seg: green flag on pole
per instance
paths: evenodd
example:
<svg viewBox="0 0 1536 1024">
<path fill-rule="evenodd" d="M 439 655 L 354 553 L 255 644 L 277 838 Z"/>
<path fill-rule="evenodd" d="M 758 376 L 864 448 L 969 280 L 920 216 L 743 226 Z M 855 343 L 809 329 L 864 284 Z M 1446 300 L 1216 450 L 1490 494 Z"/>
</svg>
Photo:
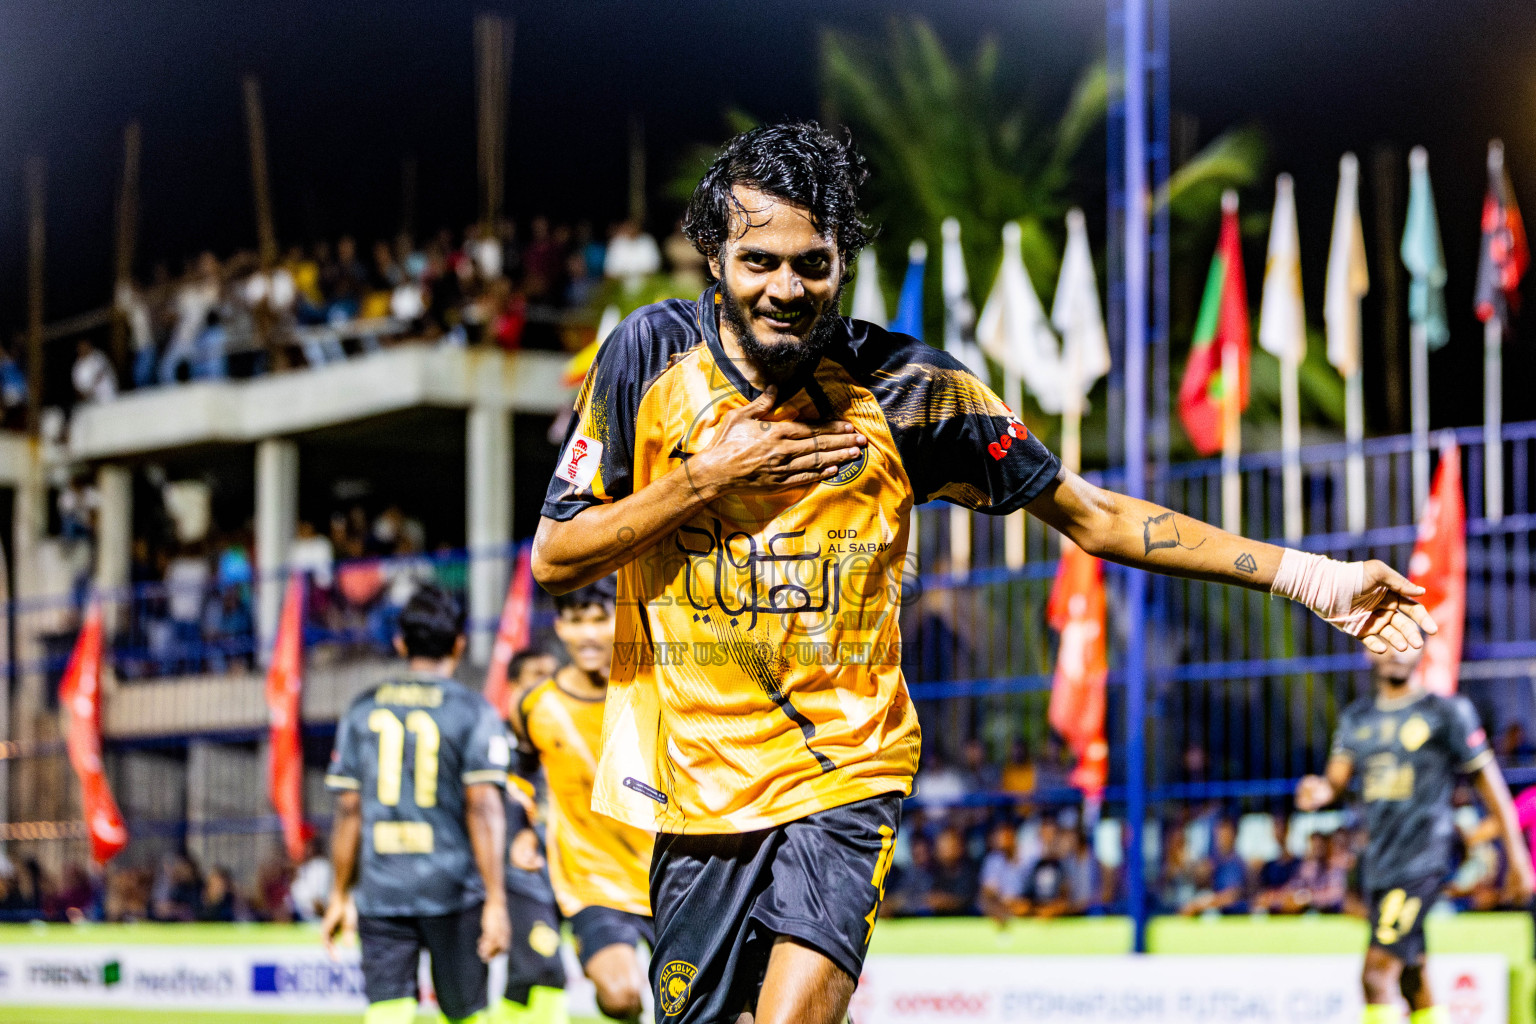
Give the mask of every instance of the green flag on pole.
<svg viewBox="0 0 1536 1024">
<path fill-rule="evenodd" d="M 1405 229 L 1401 244 L 1401 257 L 1411 276 L 1408 304 L 1410 323 L 1424 327 L 1428 348 L 1439 349 L 1449 341 L 1449 331 L 1444 294 L 1447 274 L 1433 193 L 1426 158 L 1410 160 L 1410 186 Z"/>
</svg>

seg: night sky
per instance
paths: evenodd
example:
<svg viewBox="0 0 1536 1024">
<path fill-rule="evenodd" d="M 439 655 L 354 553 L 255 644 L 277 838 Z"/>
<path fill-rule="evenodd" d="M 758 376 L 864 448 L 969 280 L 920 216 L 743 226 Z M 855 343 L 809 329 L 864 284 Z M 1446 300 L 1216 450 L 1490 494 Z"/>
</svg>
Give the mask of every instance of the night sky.
<svg viewBox="0 0 1536 1024">
<path fill-rule="evenodd" d="M 25 219 L 21 168 L 27 153 L 49 158 L 49 320 L 104 304 L 109 292 L 113 208 L 124 122 L 138 116 L 145 131 L 138 271 L 164 259 L 174 267 L 204 247 L 224 255 L 255 240 L 238 77 L 249 70 L 263 80 L 278 234 L 286 242 L 354 233 L 364 240 L 393 233 L 399 226 L 401 161 L 411 154 L 419 161 L 417 226 L 463 228 L 475 212 L 472 16 L 485 8 L 517 17 L 510 108 L 509 205 L 520 219 L 537 212 L 604 222 L 622 212 L 625 193 L 625 124 L 632 110 L 646 119 L 652 184 L 670 176 L 690 142 L 720 138 L 723 109 L 734 104 L 761 118 L 817 114 L 816 28 L 826 25 L 875 33 L 892 12 L 927 15 L 957 53 L 968 53 L 981 32 L 993 31 L 1004 41 L 1005 77 L 1046 116 L 1058 110 L 1075 75 L 1104 48 L 1103 6 L 1091 0 L 961 0 L 665 3 L 658 0 L 579 0 L 569 3 L 412 3 L 48 2 L 0 1 L 0 276 L 0 328 L 8 332 L 24 320 Z M 1376 144 L 1428 145 L 1451 273 L 1452 349 L 1435 358 L 1434 373 L 1475 386 L 1477 327 L 1469 312 L 1486 139 L 1503 135 L 1517 196 L 1536 205 L 1536 3 L 1486 0 L 1173 0 L 1173 102 L 1197 118 L 1202 142 L 1227 127 L 1254 122 L 1271 135 L 1272 167 L 1297 176 L 1308 309 L 1320 322 L 1323 270 L 1339 153 L 1353 147 L 1366 165 Z M 1529 388 L 1509 388 L 1508 415 L 1536 415 Z M 1536 371 L 1529 343 L 1510 355 L 1512 380 Z M 1436 422 L 1468 422 L 1459 406 L 1436 402 Z M 1376 274 L 1369 179 L 1361 204 Z M 1263 246 L 1248 247 L 1254 304 Z M 1267 209 L 1273 192 L 1266 186 L 1248 200 Z M 1084 194 L 1084 205 L 1103 207 L 1100 194 Z"/>
</svg>

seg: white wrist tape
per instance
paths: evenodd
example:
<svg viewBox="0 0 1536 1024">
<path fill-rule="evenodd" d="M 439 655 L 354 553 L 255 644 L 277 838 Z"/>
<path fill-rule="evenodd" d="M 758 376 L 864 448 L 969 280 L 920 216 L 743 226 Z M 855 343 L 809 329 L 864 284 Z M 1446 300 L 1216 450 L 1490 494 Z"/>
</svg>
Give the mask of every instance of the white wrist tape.
<svg viewBox="0 0 1536 1024">
<path fill-rule="evenodd" d="M 1270 592 L 1302 603 L 1332 625 L 1349 635 L 1359 637 L 1380 599 L 1382 588 L 1376 588 L 1369 594 L 1364 593 L 1364 562 L 1341 562 L 1323 556 L 1286 548 L 1272 583 Z"/>
</svg>

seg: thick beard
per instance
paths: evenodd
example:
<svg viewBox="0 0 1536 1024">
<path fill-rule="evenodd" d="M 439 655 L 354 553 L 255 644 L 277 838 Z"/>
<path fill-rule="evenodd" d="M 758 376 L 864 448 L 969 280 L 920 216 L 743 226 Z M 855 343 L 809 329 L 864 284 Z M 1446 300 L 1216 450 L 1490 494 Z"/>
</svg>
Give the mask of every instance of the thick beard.
<svg viewBox="0 0 1536 1024">
<path fill-rule="evenodd" d="M 744 309 L 723 278 L 718 283 L 722 298 L 721 316 L 734 332 L 745 356 L 772 381 L 785 381 L 804 365 L 814 365 L 831 343 L 839 316 L 843 287 L 841 283 L 830 301 L 817 316 L 804 338 L 764 343 L 752 330 L 750 312 Z"/>
</svg>

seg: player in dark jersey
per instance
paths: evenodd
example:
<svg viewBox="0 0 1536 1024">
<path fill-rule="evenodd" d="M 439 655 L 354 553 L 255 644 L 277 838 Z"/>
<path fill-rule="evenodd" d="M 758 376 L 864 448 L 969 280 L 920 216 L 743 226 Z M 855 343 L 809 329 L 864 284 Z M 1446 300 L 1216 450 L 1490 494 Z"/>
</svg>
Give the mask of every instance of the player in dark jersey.
<svg viewBox="0 0 1536 1024">
<path fill-rule="evenodd" d="M 838 316 L 841 291 L 868 236 L 858 207 L 864 167 L 848 140 L 810 124 L 759 127 L 728 142 L 690 200 L 685 227 L 716 280 L 695 302 L 667 301 L 634 311 L 604 342 L 583 385 L 544 507 L 531 558 L 536 580 L 559 595 L 618 571 L 617 635 L 592 806 L 602 813 L 658 834 L 649 882 L 656 929 L 650 976 L 660 1024 L 729 1021 L 747 1011 L 763 1024 L 835 1024 L 844 1018 L 877 918 L 904 795 L 910 793 L 919 747 L 918 720 L 900 673 L 900 609 L 913 507 L 936 498 L 997 516 L 1024 508 L 1097 557 L 1168 574 L 1245 586 L 1297 599 L 1374 650 L 1415 647 L 1433 626 L 1409 582 L 1380 562 L 1342 562 L 1247 540 L 1151 504 L 1094 487 L 1068 471 L 962 363 L 911 338 Z"/>
<path fill-rule="evenodd" d="M 1450 1024 L 1446 1007 L 1436 1005 L 1425 972 L 1424 918 L 1452 874 L 1454 834 L 1452 799 L 1458 776 L 1470 775 L 1481 799 L 1503 832 L 1513 890 L 1524 903 L 1532 894 L 1532 866 L 1510 796 L 1474 707 L 1463 696 L 1443 697 L 1420 689 L 1411 676 L 1419 652 L 1372 655 L 1374 693 L 1351 704 L 1340 716 L 1325 776 L 1306 776 L 1297 787 L 1296 804 L 1308 812 L 1334 803 L 1357 779 L 1370 839 L 1363 861 L 1363 889 L 1370 906 L 1371 937 L 1362 977 L 1366 1004 L 1362 1024 L 1393 1024 L 1400 1019 L 1396 999 L 1399 990 L 1410 1006 L 1412 1024 Z"/>
<path fill-rule="evenodd" d="M 421 585 L 401 612 L 394 646 L 408 664 L 400 677 L 359 695 L 341 719 L 326 783 L 338 793 L 332 843 L 334 885 L 321 930 L 329 949 L 341 930 L 351 901 L 355 901 L 367 1007 L 364 1024 L 412 1024 L 418 1004 L 417 972 L 421 948 L 428 949 L 438 1006 L 450 1021 L 480 1021 L 487 1006 L 488 961 L 508 949 L 508 920 L 504 885 L 505 825 L 503 789 L 511 760 L 510 741 L 500 716 L 485 699 L 451 678 L 464 649 L 464 613 L 458 601 L 434 584 Z"/>
<path fill-rule="evenodd" d="M 543 851 L 543 823 L 527 828 L 518 827 L 524 822 L 538 822 L 536 786 L 528 780 L 537 775 L 537 752 L 520 742 L 518 753 L 522 771 L 508 776 L 509 861 L 506 882 L 512 931 L 502 1012 L 497 1024 L 566 1024 L 569 1018 L 565 989 L 566 975 L 560 955 L 560 918 Z M 531 650 L 517 653 L 509 663 L 508 707 L 515 707 L 526 694 L 552 676 L 558 667 L 556 659 L 546 652 Z"/>
</svg>

